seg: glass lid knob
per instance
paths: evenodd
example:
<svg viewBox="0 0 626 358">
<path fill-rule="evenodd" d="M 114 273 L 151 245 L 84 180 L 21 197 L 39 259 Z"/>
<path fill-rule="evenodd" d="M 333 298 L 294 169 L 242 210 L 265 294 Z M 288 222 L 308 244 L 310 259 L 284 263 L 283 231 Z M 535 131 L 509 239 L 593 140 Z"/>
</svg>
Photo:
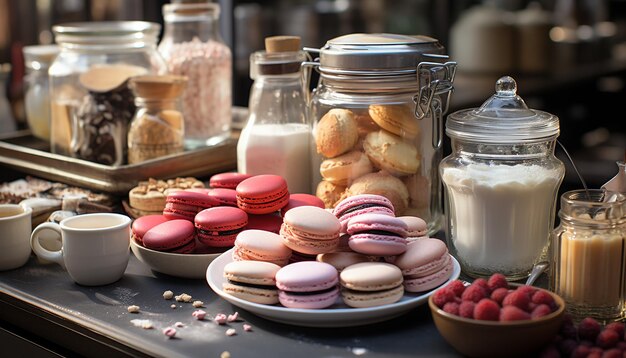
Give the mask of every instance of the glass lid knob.
<svg viewBox="0 0 626 358">
<path fill-rule="evenodd" d="M 512 77 L 508 76 L 503 76 L 497 80 L 495 87 L 496 93 L 497 96 L 506 97 L 516 97 L 517 87 L 516 81 Z"/>
</svg>

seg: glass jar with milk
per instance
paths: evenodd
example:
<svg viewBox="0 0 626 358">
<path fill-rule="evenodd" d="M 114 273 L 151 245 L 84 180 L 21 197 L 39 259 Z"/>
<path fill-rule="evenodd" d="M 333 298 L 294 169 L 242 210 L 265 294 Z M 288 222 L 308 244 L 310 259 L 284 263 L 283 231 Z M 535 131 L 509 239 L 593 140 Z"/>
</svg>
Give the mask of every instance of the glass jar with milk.
<svg viewBox="0 0 626 358">
<path fill-rule="evenodd" d="M 300 50 L 300 38 L 288 36 L 279 36 L 266 39 L 266 51 L 257 51 L 251 55 L 251 77 L 254 81 L 249 100 L 250 116 L 240 136 L 237 147 L 237 163 L 239 172 L 255 175 L 262 174 L 273 174 L 281 176 L 286 179 L 290 193 L 311 193 L 310 159 L 311 127 L 307 114 L 307 106 L 301 69 L 301 65 L 306 59 L 306 53 Z"/>
<path fill-rule="evenodd" d="M 559 212 L 560 224 L 552 233 L 551 256 L 553 268 L 551 272 L 551 289 L 564 298 L 568 312 L 577 320 L 589 316 L 601 321 L 609 321 L 623 319 L 625 311 L 625 284 L 624 275 L 626 268 L 626 198 L 624 194 L 606 192 L 602 190 L 575 190 L 564 193 L 561 197 L 561 207 Z"/>
<path fill-rule="evenodd" d="M 496 84 L 496 93 L 479 108 L 456 111 L 449 116 L 446 125 L 446 133 L 451 138 L 452 154 L 441 162 L 439 168 L 444 186 L 445 207 L 447 215 L 446 237 L 450 251 L 460 263 L 464 273 L 474 277 L 486 277 L 497 272 L 503 273 L 509 280 L 517 280 L 528 276 L 533 267 L 546 252 L 554 222 L 557 192 L 564 175 L 564 164 L 554 156 L 556 139 L 559 133 L 558 117 L 542 111 L 529 109 L 524 102 L 516 93 L 517 87 L 514 80 L 507 76 L 499 79 Z"/>
</svg>

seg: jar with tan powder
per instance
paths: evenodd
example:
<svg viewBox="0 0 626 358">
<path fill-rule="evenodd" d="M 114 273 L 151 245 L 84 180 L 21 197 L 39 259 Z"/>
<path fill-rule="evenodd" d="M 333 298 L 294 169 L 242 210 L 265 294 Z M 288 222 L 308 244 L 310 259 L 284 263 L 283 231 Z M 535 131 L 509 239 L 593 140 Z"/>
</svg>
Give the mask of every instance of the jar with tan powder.
<svg viewBox="0 0 626 358">
<path fill-rule="evenodd" d="M 184 136 L 184 118 L 180 108 L 180 99 L 184 91 L 187 81 L 186 77 L 169 75 L 165 76 L 137 76 L 131 79 L 129 85 L 135 95 L 135 103 L 138 108 L 128 133 L 128 163 L 133 164 L 160 157 L 181 152 L 185 149 L 183 144 Z"/>
</svg>

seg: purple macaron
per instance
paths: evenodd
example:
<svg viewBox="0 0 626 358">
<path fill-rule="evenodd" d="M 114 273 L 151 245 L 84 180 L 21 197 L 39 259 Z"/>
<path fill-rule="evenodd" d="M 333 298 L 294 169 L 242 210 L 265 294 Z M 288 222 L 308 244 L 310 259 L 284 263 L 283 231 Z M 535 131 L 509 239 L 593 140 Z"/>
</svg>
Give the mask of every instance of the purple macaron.
<svg viewBox="0 0 626 358">
<path fill-rule="evenodd" d="M 407 239 L 406 241 L 408 227 L 403 221 L 395 217 L 382 214 L 363 214 L 351 219 L 347 225 L 347 232 L 351 235 L 349 239 L 349 247 L 356 252 L 368 255 L 383 256 L 388 256 L 401 254 L 407 250 Z"/>
<path fill-rule="evenodd" d="M 314 309 L 320 309 L 328 307 L 334 304 L 339 295 L 338 283 L 339 281 L 337 270 L 330 264 L 314 261 L 305 261 L 287 265 L 280 269 L 276 274 L 276 285 L 279 290 L 279 300 L 282 305 L 289 308 Z"/>
<path fill-rule="evenodd" d="M 333 210 L 333 214 L 338 218 L 342 225 L 342 232 L 346 232 L 347 226 L 347 222 L 354 217 L 364 214 L 373 213 L 382 214 L 390 216 L 395 216 L 393 205 L 390 200 L 383 196 L 372 194 L 361 194 L 348 197 L 339 202 Z"/>
</svg>

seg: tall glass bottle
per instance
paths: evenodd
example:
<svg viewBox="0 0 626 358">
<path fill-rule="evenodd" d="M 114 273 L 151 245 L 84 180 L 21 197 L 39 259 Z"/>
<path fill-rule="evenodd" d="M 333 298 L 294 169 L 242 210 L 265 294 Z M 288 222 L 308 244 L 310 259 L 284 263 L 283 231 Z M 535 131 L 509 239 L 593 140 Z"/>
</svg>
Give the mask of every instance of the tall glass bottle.
<svg viewBox="0 0 626 358">
<path fill-rule="evenodd" d="M 286 51 L 273 52 L 265 41 L 268 51 L 259 51 L 251 54 L 251 77 L 254 81 L 251 91 L 249 102 L 250 117 L 240 136 L 237 148 L 238 172 L 256 175 L 261 174 L 274 174 L 284 177 L 291 193 L 311 193 L 310 159 L 311 127 L 307 114 L 307 106 L 301 71 L 301 64 L 306 58 L 305 52 L 299 50 L 299 39 Z M 294 41 L 293 37 L 281 37 L 277 40 Z"/>
<path fill-rule="evenodd" d="M 167 64 L 170 73 L 188 77 L 187 88 L 182 98 L 183 108 L 183 115 L 185 119 L 185 146 L 191 148 L 216 144 L 229 137 L 232 114 L 232 57 L 230 49 L 222 42 L 218 27 L 219 23 L 220 5 L 213 3 L 183 3 L 179 4 L 167 4 L 163 6 L 164 26 L 164 34 L 158 49 Z"/>
</svg>

